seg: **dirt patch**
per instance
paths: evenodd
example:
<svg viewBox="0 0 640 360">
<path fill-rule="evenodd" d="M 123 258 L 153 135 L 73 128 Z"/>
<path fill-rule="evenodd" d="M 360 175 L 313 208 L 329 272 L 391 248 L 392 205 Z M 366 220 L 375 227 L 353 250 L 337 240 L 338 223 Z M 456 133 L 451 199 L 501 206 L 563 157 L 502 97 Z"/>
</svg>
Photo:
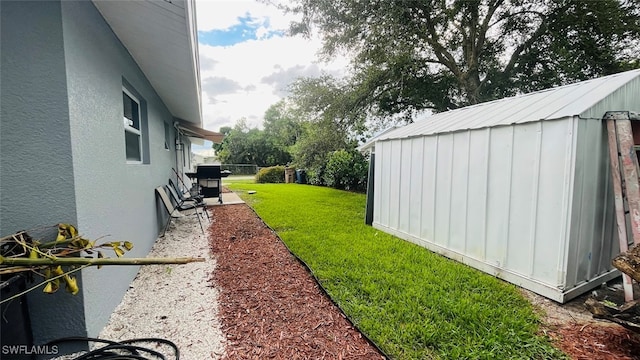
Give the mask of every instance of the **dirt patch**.
<svg viewBox="0 0 640 360">
<path fill-rule="evenodd" d="M 323 293 L 309 274 L 291 255 L 275 234 L 270 231 L 246 204 L 216 207 L 210 232 L 211 246 L 218 264 L 213 278 L 220 291 L 220 313 L 223 330 L 227 338 L 225 359 L 308 359 L 312 358 L 343 359 L 379 359 L 383 356 L 354 329 L 337 308 Z M 594 319 L 583 305 L 587 297 L 595 294 L 591 292 L 562 305 L 526 290 L 521 290 L 543 315 L 542 332 L 573 359 L 640 360 L 640 335 L 611 322 Z M 619 299 L 621 287 L 613 281 L 594 291 L 598 298 Z"/>
<path fill-rule="evenodd" d="M 211 247 L 217 263 L 213 278 L 216 286 L 220 289 L 219 312 L 223 332 L 227 335 L 225 359 L 379 359 L 384 357 L 346 319 L 341 312 L 321 290 L 308 272 L 288 251 L 279 239 L 257 216 L 247 205 L 240 204 L 216 207 L 210 231 Z"/>
<path fill-rule="evenodd" d="M 526 290 L 521 291 L 543 315 L 543 324 L 542 331 L 552 340 L 556 347 L 568 354 L 572 359 L 581 360 L 640 360 L 640 335 L 617 324 L 604 320 L 594 319 L 584 306 L 584 303 L 588 297 L 592 296 L 600 300 L 605 299 L 621 304 L 623 297 L 620 281 L 614 281 L 562 305 Z M 636 286 L 636 294 L 640 294 L 640 289 Z"/>
</svg>

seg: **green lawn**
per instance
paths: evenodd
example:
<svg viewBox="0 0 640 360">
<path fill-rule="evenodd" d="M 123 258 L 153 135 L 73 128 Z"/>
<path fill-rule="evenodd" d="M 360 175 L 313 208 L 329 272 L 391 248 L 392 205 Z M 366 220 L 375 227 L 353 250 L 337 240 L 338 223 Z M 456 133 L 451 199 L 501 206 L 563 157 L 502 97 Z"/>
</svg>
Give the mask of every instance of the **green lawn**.
<svg viewBox="0 0 640 360">
<path fill-rule="evenodd" d="M 544 359 L 563 358 L 563 354 L 554 349 L 546 338 L 537 335 L 539 320 L 529 303 L 519 293 L 517 288 L 471 268 L 437 255 L 423 248 L 384 233 L 364 224 L 365 196 L 327 188 L 293 184 L 256 184 L 246 181 L 225 181 L 227 185 L 236 192 L 274 229 L 293 252 L 307 263 L 331 296 L 362 331 L 393 359 Z M 246 190 L 256 190 L 256 194 L 248 195 Z"/>
</svg>

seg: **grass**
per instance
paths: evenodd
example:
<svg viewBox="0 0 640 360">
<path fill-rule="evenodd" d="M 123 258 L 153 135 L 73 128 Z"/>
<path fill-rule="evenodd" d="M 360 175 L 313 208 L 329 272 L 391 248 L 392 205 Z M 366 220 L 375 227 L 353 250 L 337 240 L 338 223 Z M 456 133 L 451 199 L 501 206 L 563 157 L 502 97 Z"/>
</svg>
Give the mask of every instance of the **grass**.
<svg viewBox="0 0 640 360">
<path fill-rule="evenodd" d="M 537 335 L 539 320 L 534 310 L 516 287 L 464 265 L 437 255 L 423 248 L 384 233 L 364 224 L 365 195 L 326 188 L 293 184 L 254 184 L 248 181 L 226 181 L 227 185 L 239 194 L 279 235 L 291 250 L 308 264 L 331 296 L 362 331 L 368 335 L 379 347 L 394 359 L 541 359 L 564 358 L 563 354 L 552 347 L 545 337 Z M 256 194 L 248 195 L 245 190 L 257 190 Z"/>
</svg>

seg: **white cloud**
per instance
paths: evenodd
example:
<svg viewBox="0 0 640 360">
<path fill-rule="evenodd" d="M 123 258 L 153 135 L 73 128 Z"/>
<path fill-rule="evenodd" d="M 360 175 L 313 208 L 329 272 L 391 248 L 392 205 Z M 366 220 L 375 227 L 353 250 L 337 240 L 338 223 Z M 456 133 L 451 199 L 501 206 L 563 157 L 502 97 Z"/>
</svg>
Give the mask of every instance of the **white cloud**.
<svg viewBox="0 0 640 360">
<path fill-rule="evenodd" d="M 202 67 L 201 72 L 203 99 L 204 128 L 216 131 L 222 126 L 233 126 L 238 119 L 246 118 L 249 126 L 261 126 L 264 112 L 286 94 L 286 87 L 298 76 L 317 76 L 322 72 L 343 75 L 348 61 L 344 57 L 328 63 L 317 62 L 317 53 L 321 45 L 320 40 L 316 38 L 309 40 L 301 37 L 269 36 L 273 31 L 286 29 L 293 17 L 284 14 L 274 6 L 247 0 L 232 1 L 228 0 L 201 0 L 197 2 L 198 31 L 224 30 L 241 23 L 239 19 L 249 17 L 261 25 L 257 31 L 257 39 L 242 42 L 229 46 L 213 46 L 200 43 L 199 48 Z"/>
<path fill-rule="evenodd" d="M 258 20 L 269 19 L 271 29 L 287 29 L 291 21 L 295 19 L 295 16 L 291 14 L 285 14 L 275 6 L 249 0 L 198 0 L 196 5 L 198 28 L 201 31 L 208 31 L 218 29 L 226 29 L 234 25 L 239 24 L 238 17 L 242 17 L 249 15 Z"/>
</svg>

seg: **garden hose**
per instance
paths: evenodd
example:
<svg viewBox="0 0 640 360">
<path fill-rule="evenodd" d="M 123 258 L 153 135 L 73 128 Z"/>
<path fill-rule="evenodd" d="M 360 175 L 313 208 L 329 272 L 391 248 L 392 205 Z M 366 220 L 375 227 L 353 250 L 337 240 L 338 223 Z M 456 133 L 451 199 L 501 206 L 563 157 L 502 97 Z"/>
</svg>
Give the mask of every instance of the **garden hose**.
<svg viewBox="0 0 640 360">
<path fill-rule="evenodd" d="M 101 343 L 106 344 L 105 346 L 95 349 L 73 358 L 73 360 L 107 360 L 111 359 L 126 360 L 155 360 L 159 359 L 164 360 L 179 360 L 179 350 L 175 343 L 165 339 L 157 338 L 142 338 L 120 341 L 116 341 L 86 337 L 67 337 L 54 340 L 46 344 L 48 346 L 62 343 L 77 342 L 96 343 Z M 134 345 L 137 343 L 157 343 L 167 345 L 173 349 L 173 357 L 167 358 L 165 354 L 147 347 Z M 142 355 L 143 353 L 152 357 Z"/>
</svg>

